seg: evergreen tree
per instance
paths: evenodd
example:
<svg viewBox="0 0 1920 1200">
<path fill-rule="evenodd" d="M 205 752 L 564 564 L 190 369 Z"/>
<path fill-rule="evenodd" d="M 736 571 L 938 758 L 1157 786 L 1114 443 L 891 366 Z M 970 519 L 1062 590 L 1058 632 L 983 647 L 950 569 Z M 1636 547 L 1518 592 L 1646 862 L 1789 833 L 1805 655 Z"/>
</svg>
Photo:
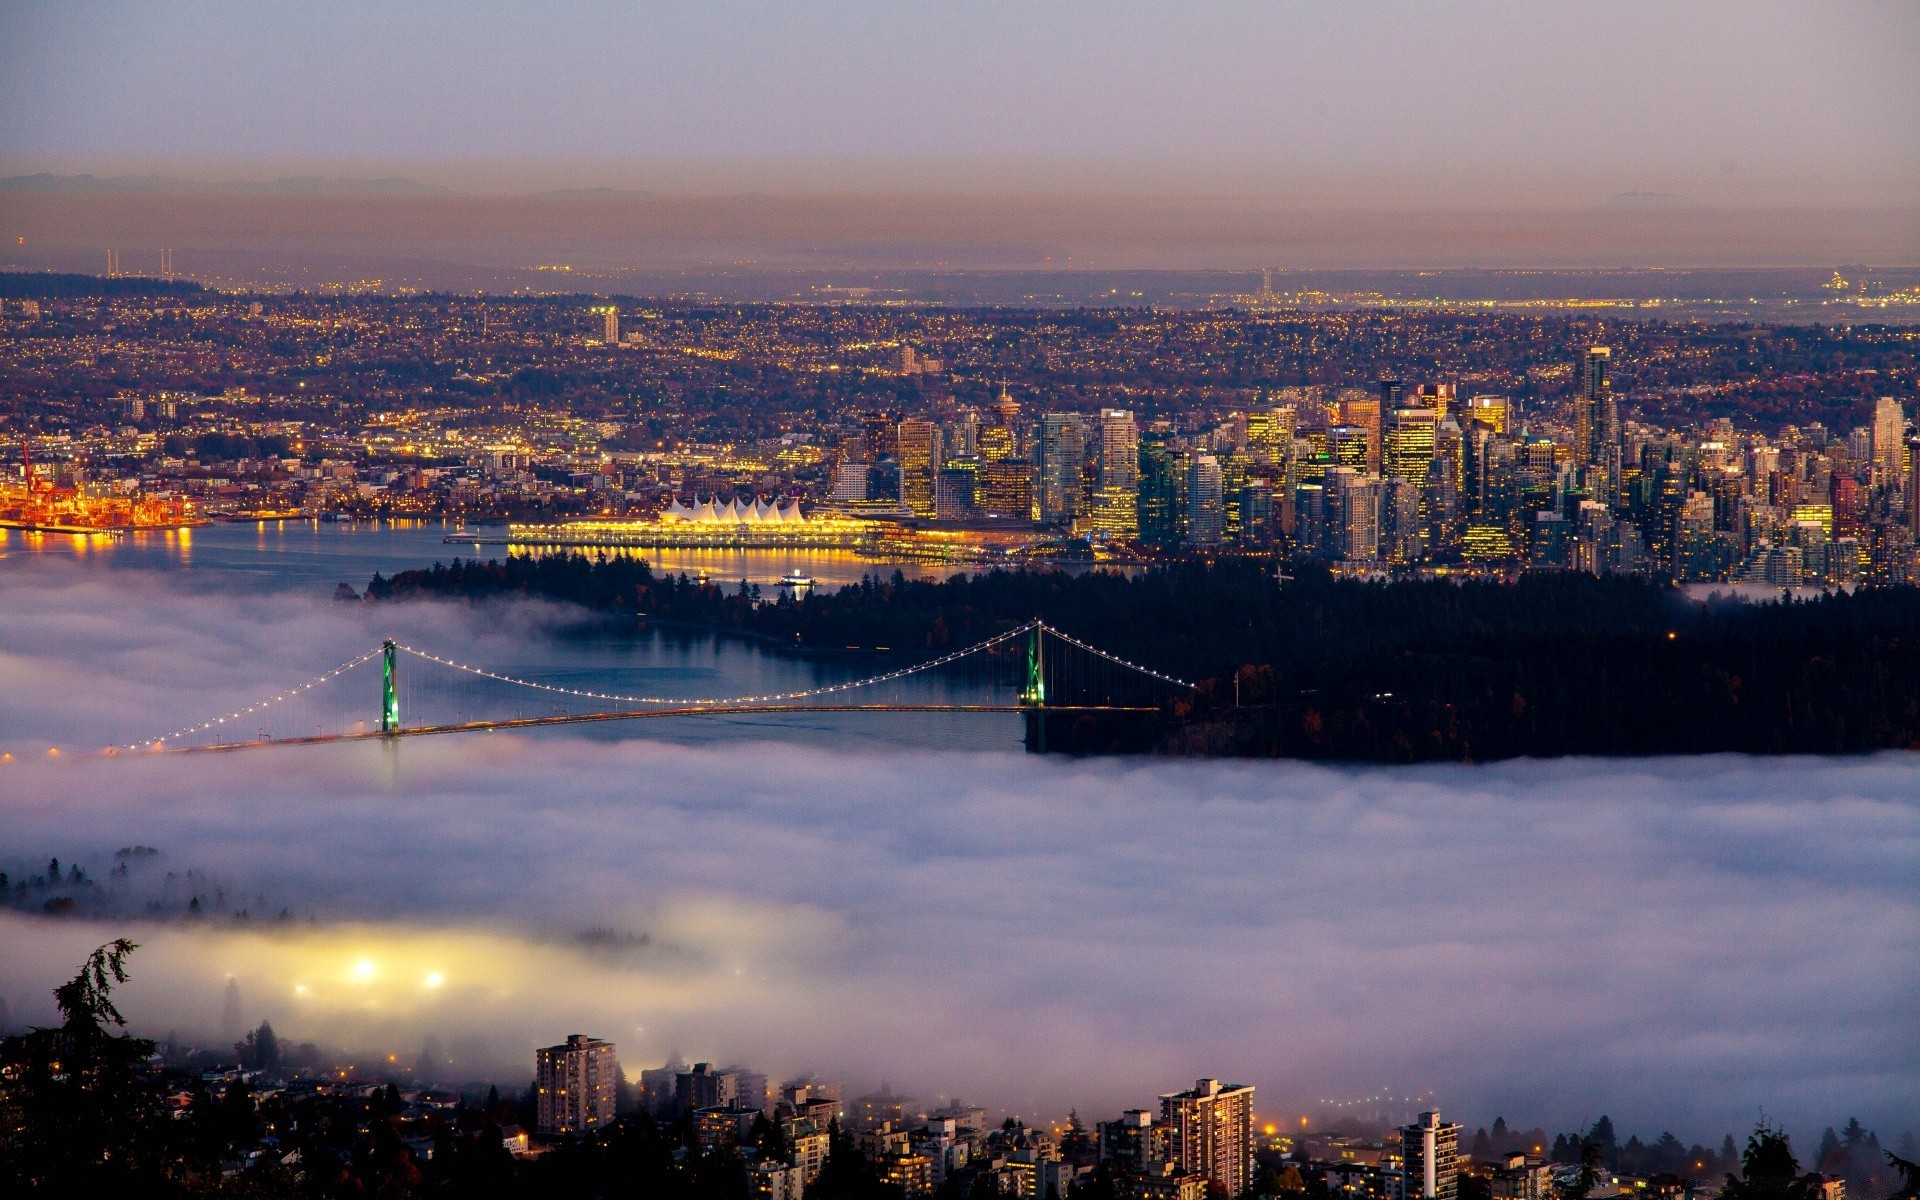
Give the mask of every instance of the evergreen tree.
<svg viewBox="0 0 1920 1200">
<path fill-rule="evenodd" d="M 1762 1123 L 1750 1136 L 1742 1160 L 1741 1176 L 1728 1175 L 1721 1193 L 1722 1200 L 1816 1200 L 1820 1193 L 1820 1181 L 1818 1175 L 1802 1172 L 1785 1133 Z"/>
</svg>

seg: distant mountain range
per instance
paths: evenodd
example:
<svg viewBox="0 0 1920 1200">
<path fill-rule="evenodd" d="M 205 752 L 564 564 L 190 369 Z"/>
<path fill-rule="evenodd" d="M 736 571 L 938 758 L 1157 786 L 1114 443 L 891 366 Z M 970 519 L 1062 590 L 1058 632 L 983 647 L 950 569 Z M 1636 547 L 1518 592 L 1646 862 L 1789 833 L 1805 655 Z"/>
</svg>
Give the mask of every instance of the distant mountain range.
<svg viewBox="0 0 1920 1200">
<path fill-rule="evenodd" d="M 85 193 L 143 194 L 147 193 L 297 196 L 423 196 L 452 194 L 452 189 L 400 177 L 365 179 L 300 176 L 284 177 L 268 181 L 205 181 L 158 175 L 124 175 L 101 178 L 90 174 L 66 175 L 41 173 L 0 178 L 0 191 L 18 193 L 78 194 Z"/>
</svg>

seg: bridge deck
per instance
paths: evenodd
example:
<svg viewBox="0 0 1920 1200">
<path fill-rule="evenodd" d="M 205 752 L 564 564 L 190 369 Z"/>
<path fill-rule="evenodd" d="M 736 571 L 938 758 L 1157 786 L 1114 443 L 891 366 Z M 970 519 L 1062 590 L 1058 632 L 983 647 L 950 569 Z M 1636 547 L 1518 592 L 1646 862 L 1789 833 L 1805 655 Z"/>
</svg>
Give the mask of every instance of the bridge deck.
<svg viewBox="0 0 1920 1200">
<path fill-rule="evenodd" d="M 777 705 L 713 705 L 651 710 L 555 715 L 437 725 L 403 727 L 391 733 L 371 730 L 162 749 L 150 752 L 176 754 L 221 752 L 277 746 L 291 746 L 518 729 L 560 725 L 673 717 L 736 715 L 752 713 L 1017 713 L 1034 711 L 1027 705 L 849 705 L 781 704 Z M 1159 709 L 1145 706 L 1048 705 L 1043 711 L 1053 713 L 1153 713 Z"/>
</svg>

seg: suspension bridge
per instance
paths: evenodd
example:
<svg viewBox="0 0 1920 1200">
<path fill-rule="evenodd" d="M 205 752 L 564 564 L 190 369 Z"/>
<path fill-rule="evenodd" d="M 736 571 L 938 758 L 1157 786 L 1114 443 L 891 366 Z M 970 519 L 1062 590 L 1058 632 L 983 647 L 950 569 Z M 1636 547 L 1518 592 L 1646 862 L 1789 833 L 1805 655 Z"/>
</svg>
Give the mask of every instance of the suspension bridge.
<svg viewBox="0 0 1920 1200">
<path fill-rule="evenodd" d="M 1044 752 L 1050 719 L 1157 712 L 1167 697 L 1192 689 L 1193 684 L 1100 650 L 1036 619 L 972 645 L 908 666 L 861 677 L 755 694 L 725 696 L 647 695 L 568 685 L 473 665 L 391 639 L 318 675 L 227 713 L 105 751 L 110 754 L 228 752 L 254 748 L 416 737 L 580 724 L 756 714 L 846 713 L 851 714 L 1025 714 L 1028 748 Z M 370 676 L 378 672 L 378 717 L 354 716 L 353 690 L 371 700 Z"/>
</svg>

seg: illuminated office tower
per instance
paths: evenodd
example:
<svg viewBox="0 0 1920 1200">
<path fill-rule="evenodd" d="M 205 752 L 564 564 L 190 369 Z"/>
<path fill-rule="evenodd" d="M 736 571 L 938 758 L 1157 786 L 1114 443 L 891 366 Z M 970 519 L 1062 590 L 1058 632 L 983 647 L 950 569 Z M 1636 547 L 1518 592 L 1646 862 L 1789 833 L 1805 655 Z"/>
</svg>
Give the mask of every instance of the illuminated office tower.
<svg viewBox="0 0 1920 1200">
<path fill-rule="evenodd" d="M 1086 423 L 1078 413 L 1047 413 L 1042 419 L 1035 463 L 1035 500 L 1038 519 L 1045 524 L 1069 524 L 1080 511 L 1082 476 L 1086 458 Z"/>
<path fill-rule="evenodd" d="M 1575 464 L 1587 468 L 1605 467 L 1619 438 L 1617 407 L 1612 393 L 1609 375 L 1610 348 L 1597 346 L 1589 349 L 1580 366 L 1575 403 Z"/>
<path fill-rule="evenodd" d="M 1266 463 L 1278 462 L 1286 455 L 1294 435 L 1295 409 L 1290 406 L 1257 409 L 1247 414 L 1247 449 L 1260 461 Z"/>
<path fill-rule="evenodd" d="M 1437 418 L 1434 410 L 1401 408 L 1393 411 L 1391 425 L 1387 432 L 1383 466 L 1385 476 L 1409 483 L 1417 488 L 1424 485 L 1428 469 L 1435 455 Z"/>
<path fill-rule="evenodd" d="M 569 1036 L 564 1044 L 536 1050 L 537 1129 L 542 1135 L 583 1134 L 611 1123 L 615 1116 L 615 1093 L 619 1072 L 614 1044 L 576 1034 Z"/>
<path fill-rule="evenodd" d="M 1430 410 L 1438 416 L 1444 416 L 1454 408 L 1458 397 L 1457 385 L 1447 383 L 1421 384 L 1416 391 L 1414 406 Z"/>
<path fill-rule="evenodd" d="M 1360 430 L 1364 435 L 1366 450 L 1363 466 L 1366 471 L 1377 474 L 1380 469 L 1382 448 L 1381 403 L 1379 399 L 1350 394 L 1341 401 L 1339 408 L 1339 425 Z M 1390 382 L 1397 400 L 1399 384 Z M 1388 390 L 1389 384 L 1382 384 L 1383 394 Z"/>
<path fill-rule="evenodd" d="M 1414 1124 L 1401 1128 L 1402 1200 L 1456 1200 L 1458 1194 L 1457 1171 L 1459 1124 L 1441 1124 L 1438 1110 L 1422 1112 Z"/>
<path fill-rule="evenodd" d="M 1339 425 L 1328 428 L 1325 432 L 1327 458 L 1332 465 L 1349 467 L 1364 473 L 1375 473 L 1375 460 L 1372 435 L 1365 427 L 1356 425 Z"/>
<path fill-rule="evenodd" d="M 934 515 L 940 520 L 965 520 L 977 514 L 976 502 L 981 464 L 977 458 L 961 457 L 950 460 L 935 476 L 934 493 Z"/>
<path fill-rule="evenodd" d="M 1871 429 L 1871 451 L 1873 462 L 1879 470 L 1882 482 L 1897 488 L 1903 484 L 1906 435 L 1904 413 L 1898 398 L 1883 395 L 1877 401 Z"/>
<path fill-rule="evenodd" d="M 1153 438 L 1141 443 L 1138 456 L 1137 516 L 1140 542 L 1149 548 L 1165 550 L 1175 547 L 1180 539 L 1180 492 L 1177 457 L 1164 441 Z"/>
<path fill-rule="evenodd" d="M 1101 412 L 1099 434 L 1098 485 L 1103 488 L 1123 488 L 1130 491 L 1137 487 L 1139 438 L 1137 425 L 1132 411 L 1109 409 Z"/>
<path fill-rule="evenodd" d="M 1166 1128 L 1166 1156 L 1177 1170 L 1202 1177 L 1232 1198 L 1247 1193 L 1253 1180 L 1254 1156 L 1251 1085 L 1222 1085 L 1218 1079 L 1199 1079 L 1193 1090 L 1161 1095 L 1161 1122 Z"/>
<path fill-rule="evenodd" d="M 929 517 L 934 515 L 934 473 L 941 459 L 939 430 L 932 422 L 923 418 L 908 418 L 899 422 L 895 432 L 897 456 L 900 472 L 901 501 L 917 516 Z"/>
<path fill-rule="evenodd" d="M 620 322 L 617 308 L 610 306 L 597 310 L 602 319 L 602 340 L 605 344 L 610 346 L 618 344 L 620 339 Z"/>
<path fill-rule="evenodd" d="M 867 414 L 862 417 L 862 450 L 865 461 L 878 462 L 883 459 L 897 459 L 897 413 L 883 411 Z"/>
<path fill-rule="evenodd" d="M 1223 476 L 1219 460 L 1213 455 L 1197 454 L 1192 456 L 1187 472 L 1186 518 L 1186 543 L 1198 547 L 1219 546 L 1225 535 L 1225 513 Z"/>
<path fill-rule="evenodd" d="M 1478 422 L 1489 426 L 1495 433 L 1504 434 L 1508 429 L 1510 406 L 1507 397 L 1494 395 L 1475 395 L 1467 400 L 1460 411 L 1463 426 L 1470 427 L 1471 423 Z"/>
</svg>

